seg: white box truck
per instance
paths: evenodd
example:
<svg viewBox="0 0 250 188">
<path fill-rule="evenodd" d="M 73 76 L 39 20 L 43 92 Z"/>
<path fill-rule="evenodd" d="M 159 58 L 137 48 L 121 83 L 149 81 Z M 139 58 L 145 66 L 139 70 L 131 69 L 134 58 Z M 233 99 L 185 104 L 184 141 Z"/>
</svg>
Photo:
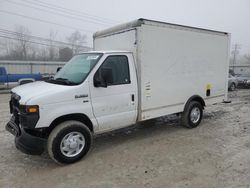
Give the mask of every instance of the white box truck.
<svg viewBox="0 0 250 188">
<path fill-rule="evenodd" d="M 13 88 L 10 102 L 11 120 L 6 124 L 6 129 L 14 135 L 16 147 L 27 154 L 40 154 L 46 149 L 53 160 L 60 163 L 71 163 L 81 159 L 90 150 L 93 135 L 117 129 L 134 124 L 138 122 L 171 114 L 181 114 L 181 123 L 188 128 L 194 128 L 200 124 L 205 106 L 227 100 L 227 82 L 229 67 L 229 57 L 230 37 L 228 33 L 142 19 L 117 26 L 94 34 L 94 51 L 75 55 L 51 80 L 33 83 Z"/>
</svg>

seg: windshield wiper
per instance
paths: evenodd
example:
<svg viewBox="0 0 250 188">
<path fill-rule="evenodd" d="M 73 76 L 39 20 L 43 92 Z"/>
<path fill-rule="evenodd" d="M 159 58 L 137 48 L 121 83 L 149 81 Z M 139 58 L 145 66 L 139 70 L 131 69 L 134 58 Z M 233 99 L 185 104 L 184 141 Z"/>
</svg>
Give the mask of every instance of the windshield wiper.
<svg viewBox="0 0 250 188">
<path fill-rule="evenodd" d="M 78 84 L 74 82 L 69 80 L 66 78 L 57 78 L 54 80 L 62 82 L 68 85 L 76 85 Z"/>
</svg>

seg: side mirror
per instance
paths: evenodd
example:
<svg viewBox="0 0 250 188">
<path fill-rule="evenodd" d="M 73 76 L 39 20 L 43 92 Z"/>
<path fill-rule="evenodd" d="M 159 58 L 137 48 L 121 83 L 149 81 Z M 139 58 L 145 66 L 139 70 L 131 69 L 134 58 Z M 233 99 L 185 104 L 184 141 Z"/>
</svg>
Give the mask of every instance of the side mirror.
<svg viewBox="0 0 250 188">
<path fill-rule="evenodd" d="M 60 71 L 62 67 L 58 67 L 56 71 L 57 72 L 59 72 Z"/>
<path fill-rule="evenodd" d="M 105 89 L 108 85 L 109 84 L 113 82 L 113 78 L 112 69 L 110 68 L 103 68 L 99 69 L 98 73 L 97 71 L 94 77 L 94 86 L 97 87 L 105 87 Z"/>
</svg>

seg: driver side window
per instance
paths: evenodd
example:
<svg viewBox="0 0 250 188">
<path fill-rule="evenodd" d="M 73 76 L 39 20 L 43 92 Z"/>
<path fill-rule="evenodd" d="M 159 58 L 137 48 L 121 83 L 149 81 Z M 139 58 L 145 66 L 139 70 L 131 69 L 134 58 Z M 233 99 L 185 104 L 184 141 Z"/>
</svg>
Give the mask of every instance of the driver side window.
<svg viewBox="0 0 250 188">
<path fill-rule="evenodd" d="M 100 68 L 100 69 L 104 68 L 109 70 L 111 72 L 112 78 L 111 78 L 107 80 L 107 84 L 108 86 L 113 85 L 130 84 L 130 77 L 128 60 L 127 56 L 123 55 L 113 55 L 106 58 L 108 59 L 105 60 Z"/>
</svg>

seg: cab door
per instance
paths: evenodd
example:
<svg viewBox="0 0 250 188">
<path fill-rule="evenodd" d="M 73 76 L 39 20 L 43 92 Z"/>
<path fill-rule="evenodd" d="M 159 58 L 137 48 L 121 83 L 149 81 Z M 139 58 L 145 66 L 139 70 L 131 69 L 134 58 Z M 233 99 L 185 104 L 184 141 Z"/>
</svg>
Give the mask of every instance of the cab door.
<svg viewBox="0 0 250 188">
<path fill-rule="evenodd" d="M 99 65 L 95 71 L 93 71 L 92 78 L 90 82 L 90 87 L 91 99 L 93 110 L 94 115 L 97 120 L 99 127 L 99 132 L 102 132 L 119 128 L 130 125 L 135 123 L 137 116 L 137 103 L 138 105 L 137 97 L 137 82 L 134 64 L 133 58 L 132 54 L 112 54 L 108 55 L 106 54 L 103 61 Z M 98 78 L 100 74 L 104 69 L 109 71 L 109 77 L 106 81 L 106 85 L 96 85 L 94 80 L 103 78 Z"/>
</svg>

